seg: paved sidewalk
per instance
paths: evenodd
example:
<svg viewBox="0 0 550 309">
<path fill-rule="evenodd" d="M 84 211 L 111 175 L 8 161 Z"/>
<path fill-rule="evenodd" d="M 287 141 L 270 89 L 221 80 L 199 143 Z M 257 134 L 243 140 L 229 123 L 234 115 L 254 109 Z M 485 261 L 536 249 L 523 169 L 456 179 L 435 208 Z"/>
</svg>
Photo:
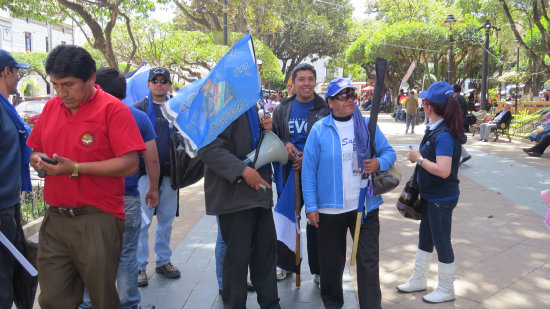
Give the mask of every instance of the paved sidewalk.
<svg viewBox="0 0 550 309">
<path fill-rule="evenodd" d="M 453 216 L 452 239 L 457 267 L 455 286 L 456 301 L 436 305 L 423 303 L 422 296 L 437 286 L 437 258 L 433 257 L 428 278 L 428 291 L 409 294 L 397 293 L 395 286 L 407 280 L 411 273 L 418 240 L 418 222 L 403 218 L 395 208 L 395 203 L 414 166 L 405 159 L 409 144 L 417 148 L 424 130 L 424 125 L 416 127 L 416 135 L 404 135 L 404 122 L 396 123 L 386 114 L 380 114 L 379 126 L 397 152 L 397 163 L 403 174 L 402 185 L 384 196 L 385 202 L 380 209 L 380 276 L 384 308 L 406 309 L 411 308 L 483 308 L 487 309 L 550 308 L 550 232 L 543 223 L 543 214 L 546 210 L 539 194 L 540 190 L 550 188 L 550 153 L 538 158 L 528 157 L 520 149 L 530 144 L 514 140 L 483 143 L 470 136 L 466 147 L 474 157 L 460 168 L 461 195 Z M 215 218 L 204 215 L 204 192 L 200 183 L 181 191 L 181 216 L 175 221 L 172 242 L 174 249 L 173 263 L 182 270 L 182 277 L 176 280 L 166 279 L 154 273 L 147 288 L 140 288 L 144 304 L 155 304 L 158 309 L 187 308 L 223 308 L 217 291 L 214 251 L 217 230 Z M 305 256 L 302 268 L 302 287 L 294 287 L 294 275 L 278 283 L 282 308 L 322 308 L 319 289 L 313 284 Z M 345 308 L 358 308 L 354 290 L 355 267 L 345 267 Z M 247 308 L 258 308 L 255 293 L 249 293 Z M 149 276 L 153 273 L 154 262 L 148 265 Z M 348 236 L 348 248 L 352 244 Z"/>
</svg>

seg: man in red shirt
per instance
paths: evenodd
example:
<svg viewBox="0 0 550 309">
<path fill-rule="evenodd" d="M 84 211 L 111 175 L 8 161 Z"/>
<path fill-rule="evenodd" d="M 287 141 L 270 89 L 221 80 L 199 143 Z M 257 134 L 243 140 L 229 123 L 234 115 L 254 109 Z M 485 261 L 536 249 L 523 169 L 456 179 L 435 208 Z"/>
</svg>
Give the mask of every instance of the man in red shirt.
<svg viewBox="0 0 550 309">
<path fill-rule="evenodd" d="M 93 308 L 119 308 L 119 299 L 115 285 L 117 267 L 121 251 L 122 236 L 124 225 L 124 176 L 130 176 L 136 173 L 138 166 L 138 152 L 145 150 L 145 145 L 130 110 L 117 99 L 101 90 L 95 83 L 96 64 L 88 52 L 77 46 L 60 45 L 51 51 L 47 58 L 45 66 L 57 95 L 47 103 L 29 138 L 27 143 L 33 150 L 31 154 L 31 166 L 37 170 L 44 169 L 46 173 L 44 199 L 50 206 L 43 220 L 39 236 L 40 240 L 37 259 L 40 289 L 39 303 L 42 309 L 57 308 L 76 308 L 82 301 L 84 286 L 88 289 Z M 47 163 L 48 158 L 56 160 L 55 164 Z"/>
</svg>

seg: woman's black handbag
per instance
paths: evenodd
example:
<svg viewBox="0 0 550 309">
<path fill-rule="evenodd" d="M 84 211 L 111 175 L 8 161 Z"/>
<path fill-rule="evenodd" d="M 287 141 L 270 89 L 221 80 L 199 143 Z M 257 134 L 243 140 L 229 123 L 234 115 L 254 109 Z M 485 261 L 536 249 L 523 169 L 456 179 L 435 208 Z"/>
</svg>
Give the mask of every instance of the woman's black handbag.
<svg viewBox="0 0 550 309">
<path fill-rule="evenodd" d="M 416 178 L 418 165 L 414 171 L 410 179 L 406 184 L 396 204 L 398 211 L 406 218 L 416 220 L 420 220 L 422 211 L 420 203 L 420 199 L 417 180 Z"/>
<path fill-rule="evenodd" d="M 378 171 L 372 174 L 373 183 L 373 187 L 374 195 L 378 195 L 386 193 L 391 191 L 396 188 L 399 184 L 401 180 L 402 176 L 400 171 L 395 164 L 387 171 Z"/>
</svg>

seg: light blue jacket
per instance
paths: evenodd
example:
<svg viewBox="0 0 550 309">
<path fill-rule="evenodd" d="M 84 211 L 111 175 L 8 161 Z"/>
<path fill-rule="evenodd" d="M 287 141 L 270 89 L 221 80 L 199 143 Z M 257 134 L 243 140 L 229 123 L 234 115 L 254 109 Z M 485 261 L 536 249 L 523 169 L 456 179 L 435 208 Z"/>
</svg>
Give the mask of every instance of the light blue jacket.
<svg viewBox="0 0 550 309">
<path fill-rule="evenodd" d="M 317 211 L 321 208 L 338 208 L 342 209 L 344 204 L 344 198 L 342 174 L 342 154 L 341 141 L 336 128 L 332 114 L 320 120 L 314 124 L 307 139 L 304 151 L 302 166 L 302 190 L 306 209 L 306 213 Z M 389 170 L 396 160 L 396 156 L 395 152 L 388 142 L 386 138 L 377 126 L 375 137 L 375 147 L 379 157 L 377 158 L 380 164 L 380 171 Z M 367 213 L 379 207 L 383 202 L 382 197 L 379 195 L 371 197 L 366 197 L 366 205 Z M 369 118 L 365 118 L 368 127 Z"/>
</svg>

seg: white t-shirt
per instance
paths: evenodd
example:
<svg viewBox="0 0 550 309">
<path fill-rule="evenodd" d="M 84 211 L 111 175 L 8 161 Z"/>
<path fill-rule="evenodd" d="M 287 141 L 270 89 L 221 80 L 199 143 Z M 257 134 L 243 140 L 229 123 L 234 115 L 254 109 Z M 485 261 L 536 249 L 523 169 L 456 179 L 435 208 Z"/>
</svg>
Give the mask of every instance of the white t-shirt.
<svg viewBox="0 0 550 309">
<path fill-rule="evenodd" d="M 342 172 L 344 200 L 344 204 L 342 209 L 338 208 L 325 208 L 319 209 L 319 212 L 325 214 L 339 214 L 357 210 L 360 188 L 361 176 L 361 172 L 357 162 L 357 155 L 355 149 L 355 142 L 353 117 L 346 122 L 334 121 L 341 141 L 342 151 Z"/>
</svg>

